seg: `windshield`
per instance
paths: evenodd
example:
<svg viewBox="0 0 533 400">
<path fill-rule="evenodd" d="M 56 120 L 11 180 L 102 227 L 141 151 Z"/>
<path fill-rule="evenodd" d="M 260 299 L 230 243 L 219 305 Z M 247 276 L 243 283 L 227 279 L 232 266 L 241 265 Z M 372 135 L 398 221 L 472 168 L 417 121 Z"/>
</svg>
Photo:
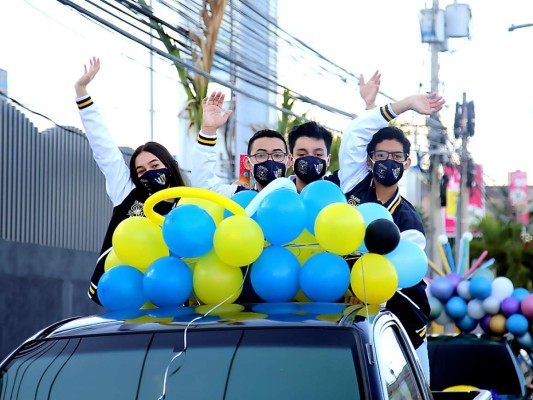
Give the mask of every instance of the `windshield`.
<svg viewBox="0 0 533 400">
<path fill-rule="evenodd" d="M 345 329 L 232 329 L 205 331 L 189 331 L 187 335 L 187 351 L 176 357 L 183 349 L 183 332 L 110 335 L 33 342 L 21 350 L 15 359 L 0 374 L 0 399 L 91 399 L 159 399 L 162 394 L 167 367 L 166 399 L 327 399 L 360 399 L 361 377 L 357 343 L 353 330 Z"/>
</svg>

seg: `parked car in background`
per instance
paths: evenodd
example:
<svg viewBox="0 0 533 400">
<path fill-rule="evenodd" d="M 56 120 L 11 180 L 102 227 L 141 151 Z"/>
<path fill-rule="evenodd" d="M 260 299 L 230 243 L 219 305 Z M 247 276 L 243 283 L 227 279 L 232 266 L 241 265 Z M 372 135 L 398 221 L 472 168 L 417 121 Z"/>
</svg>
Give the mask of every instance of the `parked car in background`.
<svg viewBox="0 0 533 400">
<path fill-rule="evenodd" d="M 438 335 L 432 335 L 428 337 L 428 349 L 429 353 L 431 386 L 434 390 L 443 390 L 455 386 L 471 386 L 483 389 L 490 390 L 494 397 L 498 399 L 531 399 L 531 376 L 525 362 L 518 359 L 509 341 L 501 337 L 492 337 L 485 335 L 468 333 L 470 334 Z"/>
<path fill-rule="evenodd" d="M 26 341 L 0 364 L 0 400 L 52 399 L 100 400 L 111 399 L 227 399 L 277 399 L 441 399 L 491 399 L 490 393 L 482 391 L 459 393 L 431 392 L 414 351 L 402 326 L 391 312 L 374 307 L 328 303 L 265 303 L 243 305 L 231 304 L 218 307 L 204 306 L 146 310 L 128 313 L 116 313 L 69 319 L 50 326 Z"/>
</svg>

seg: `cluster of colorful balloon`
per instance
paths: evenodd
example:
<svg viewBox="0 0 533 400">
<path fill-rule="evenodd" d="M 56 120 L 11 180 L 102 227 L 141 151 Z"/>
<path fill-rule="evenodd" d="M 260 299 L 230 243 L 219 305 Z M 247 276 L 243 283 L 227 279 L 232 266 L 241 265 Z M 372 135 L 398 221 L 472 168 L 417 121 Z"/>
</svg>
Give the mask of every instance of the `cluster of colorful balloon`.
<svg viewBox="0 0 533 400">
<path fill-rule="evenodd" d="M 243 288 L 243 267 L 248 265 L 253 290 L 266 302 L 286 302 L 294 299 L 317 302 L 330 302 L 340 299 L 350 288 L 357 297 L 370 305 L 386 302 L 399 287 L 409 287 L 419 282 L 427 272 L 427 258 L 423 250 L 410 241 L 402 240 L 389 212 L 379 204 L 369 203 L 354 207 L 348 204 L 342 191 L 330 181 L 318 181 L 308 185 L 298 194 L 293 183 L 285 178 L 278 178 L 260 192 L 248 191 L 239 192 L 230 199 L 208 190 L 182 187 L 165 189 L 147 199 L 144 210 L 147 217 L 131 217 L 120 223 L 113 236 L 113 249 L 106 261 L 106 270 L 99 283 L 99 299 L 108 311 L 133 310 L 148 306 L 170 307 L 182 304 L 193 294 L 203 304 L 231 303 L 237 300 Z M 180 198 L 177 206 L 164 218 L 153 210 L 154 204 L 171 198 Z M 347 258 L 357 252 L 363 253 L 350 270 Z"/>
<path fill-rule="evenodd" d="M 466 279 L 462 279 L 458 274 L 452 273 L 434 278 L 429 285 L 431 313 L 429 318 L 436 323 L 442 325 L 453 323 L 463 332 L 470 332 L 479 327 L 486 333 L 496 335 L 513 334 L 522 346 L 528 348 L 533 348 L 531 325 L 533 321 L 533 296 L 526 288 L 515 288 L 511 280 L 506 277 L 494 277 L 492 270 L 484 269 L 475 272 Z"/>
</svg>

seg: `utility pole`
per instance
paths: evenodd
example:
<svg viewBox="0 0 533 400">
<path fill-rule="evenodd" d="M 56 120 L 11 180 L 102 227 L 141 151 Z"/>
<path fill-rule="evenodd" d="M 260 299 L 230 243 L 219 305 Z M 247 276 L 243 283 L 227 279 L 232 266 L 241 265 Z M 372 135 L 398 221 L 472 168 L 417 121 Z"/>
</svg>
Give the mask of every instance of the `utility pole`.
<svg viewBox="0 0 533 400">
<path fill-rule="evenodd" d="M 460 167 L 460 190 L 458 198 L 456 222 L 456 244 L 462 239 L 462 235 L 469 229 L 468 216 L 469 191 L 467 186 L 468 180 L 468 165 L 470 156 L 467 148 L 469 135 L 474 134 L 470 130 L 468 105 L 466 99 L 466 93 L 463 93 L 463 97 L 461 106 L 461 114 L 459 124 L 460 132 L 456 132 L 461 136 L 461 145 L 460 158 L 461 162 Z M 458 250 L 456 253 L 456 264 L 457 266 L 461 265 L 461 255 Z"/>
<path fill-rule="evenodd" d="M 442 125 L 439 119 L 439 113 L 433 113 L 428 120 L 429 133 L 428 131 L 430 159 L 430 180 L 429 203 L 429 231 L 427 236 L 428 252 L 429 259 L 437 261 L 438 259 L 437 246 L 439 246 L 438 237 L 442 230 L 442 217 L 440 201 L 440 179 L 439 172 L 441 161 L 440 146 L 442 135 Z M 438 42 L 431 42 L 431 93 L 438 93 L 439 89 L 439 68 L 438 55 L 441 44 Z M 438 0 L 433 0 L 433 8 L 435 14 L 438 10 Z"/>
</svg>

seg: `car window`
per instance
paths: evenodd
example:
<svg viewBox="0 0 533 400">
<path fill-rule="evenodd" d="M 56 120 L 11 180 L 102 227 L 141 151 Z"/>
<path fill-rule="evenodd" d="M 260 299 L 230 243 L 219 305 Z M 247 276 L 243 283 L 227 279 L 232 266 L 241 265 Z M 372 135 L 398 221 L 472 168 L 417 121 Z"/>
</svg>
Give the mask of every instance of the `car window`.
<svg viewBox="0 0 533 400">
<path fill-rule="evenodd" d="M 109 399 L 157 399 L 161 396 L 167 368 L 166 399 L 291 399 L 361 399 L 361 383 L 360 347 L 352 329 L 318 329 L 231 329 L 204 331 L 189 331 L 187 338 L 187 351 L 176 357 L 183 349 L 183 334 L 174 332 L 147 334 L 132 334 L 87 337 L 34 342 L 24 348 L 0 375 L 0 399 L 76 399 L 80 400 Z"/>
<path fill-rule="evenodd" d="M 422 394 L 418 385 L 415 374 L 408 359 L 407 359 L 403 341 L 393 327 L 389 326 L 383 330 L 376 345 L 379 362 L 379 369 L 385 381 L 389 399 L 423 399 Z"/>
<path fill-rule="evenodd" d="M 429 339 L 428 348 L 430 367 L 431 386 L 433 390 L 443 390 L 448 387 L 458 385 L 468 385 L 490 390 L 500 395 L 510 395 L 519 396 L 525 394 L 525 383 L 519 372 L 517 363 L 510 349 L 502 343 L 487 341 L 471 341 L 467 340 L 454 342 L 445 340 L 441 341 Z"/>
</svg>

